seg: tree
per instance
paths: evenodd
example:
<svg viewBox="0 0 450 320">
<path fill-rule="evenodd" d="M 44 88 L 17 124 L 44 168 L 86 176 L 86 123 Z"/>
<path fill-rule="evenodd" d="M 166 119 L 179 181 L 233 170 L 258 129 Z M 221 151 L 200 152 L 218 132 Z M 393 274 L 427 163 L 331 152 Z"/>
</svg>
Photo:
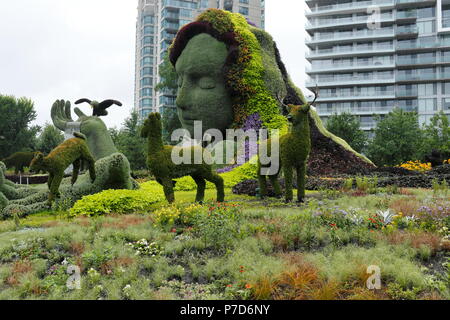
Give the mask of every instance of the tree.
<svg viewBox="0 0 450 320">
<path fill-rule="evenodd" d="M 337 114 L 332 115 L 328 120 L 326 126 L 327 130 L 341 138 L 347 142 L 354 150 L 361 153 L 367 144 L 368 137 L 366 133 L 360 128 L 360 122 L 358 118 L 349 113 L 343 113 L 339 115 Z"/>
<path fill-rule="evenodd" d="M 57 146 L 64 141 L 64 136 L 60 130 L 55 127 L 55 126 L 48 123 L 46 123 L 44 128 L 37 140 L 37 150 L 38 150 L 46 154 L 50 153 Z"/>
<path fill-rule="evenodd" d="M 160 66 L 159 73 L 161 80 L 155 87 L 157 91 L 167 92 L 171 95 L 175 95 L 178 88 L 178 77 L 175 69 L 171 63 L 167 53 L 164 58 L 163 62 Z M 165 108 L 162 114 L 163 139 L 166 144 L 176 144 L 176 142 L 171 141 L 171 135 L 173 131 L 182 127 L 181 123 L 179 120 L 176 108 Z"/>
<path fill-rule="evenodd" d="M 156 85 L 155 89 L 158 91 L 162 91 L 169 90 L 169 94 L 175 95 L 178 88 L 178 77 L 176 71 L 174 67 L 171 63 L 169 57 L 167 52 L 159 68 L 159 74 L 161 81 Z"/>
<path fill-rule="evenodd" d="M 133 111 L 130 116 L 124 121 L 123 126 L 120 130 L 110 129 L 109 131 L 118 150 L 125 155 L 128 159 L 132 170 L 146 169 L 147 142 L 146 139 L 142 138 L 140 134 L 141 128 L 138 121 L 138 114 Z"/>
<path fill-rule="evenodd" d="M 423 135 L 422 154 L 429 154 L 432 150 L 436 150 L 444 154 L 450 154 L 450 128 L 449 119 L 447 115 L 440 111 L 439 113 L 434 115 L 431 119 L 429 124 L 423 126 Z"/>
<path fill-rule="evenodd" d="M 374 161 L 377 165 L 397 165 L 406 161 L 419 159 L 422 135 L 422 132 L 419 126 L 417 113 L 413 112 L 406 112 L 400 109 L 396 108 L 385 117 L 383 118 L 378 117 L 378 121 L 375 130 L 375 135 L 368 147 L 369 158 Z"/>
<path fill-rule="evenodd" d="M 175 145 L 179 142 L 177 141 L 172 141 L 171 138 L 172 133 L 177 129 L 181 128 L 182 126 L 179 119 L 176 108 L 165 108 L 162 114 L 163 139 L 164 143 L 167 144 L 171 145 Z"/>
<path fill-rule="evenodd" d="M 31 151 L 35 149 L 36 143 L 36 135 L 40 130 L 40 126 L 30 126 L 31 122 L 36 119 L 36 112 L 34 109 L 34 103 L 30 100 L 26 98 L 21 98 L 17 99 L 12 96 L 0 95 L 0 113 L 1 117 L 0 126 L 0 132 L 4 139 L 0 139 L 0 159 L 19 151 Z"/>
</svg>

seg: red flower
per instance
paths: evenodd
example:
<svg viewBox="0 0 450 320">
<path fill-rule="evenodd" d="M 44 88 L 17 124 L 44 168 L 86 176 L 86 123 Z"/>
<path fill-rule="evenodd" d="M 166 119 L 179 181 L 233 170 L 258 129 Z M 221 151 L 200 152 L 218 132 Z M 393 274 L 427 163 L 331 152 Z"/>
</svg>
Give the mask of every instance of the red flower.
<svg viewBox="0 0 450 320">
<path fill-rule="evenodd" d="M 227 287 L 232 287 L 232 285 L 230 284 L 228 284 Z"/>
<path fill-rule="evenodd" d="M 252 288 L 251 284 L 246 284 L 245 287 L 247 289 L 251 289 Z"/>
<path fill-rule="evenodd" d="M 172 233 L 176 233 L 177 231 L 174 227 L 171 231 Z"/>
</svg>

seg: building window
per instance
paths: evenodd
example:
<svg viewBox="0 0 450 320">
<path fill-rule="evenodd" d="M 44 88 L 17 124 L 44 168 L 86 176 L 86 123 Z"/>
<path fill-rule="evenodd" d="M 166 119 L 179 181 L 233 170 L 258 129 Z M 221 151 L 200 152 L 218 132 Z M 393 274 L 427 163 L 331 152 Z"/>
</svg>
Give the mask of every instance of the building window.
<svg viewBox="0 0 450 320">
<path fill-rule="evenodd" d="M 141 61 L 141 67 L 149 65 L 152 65 L 153 60 L 152 57 L 144 57 Z"/>
<path fill-rule="evenodd" d="M 152 89 L 150 88 L 143 88 L 140 93 L 141 95 L 141 97 L 152 97 Z"/>
<path fill-rule="evenodd" d="M 153 52 L 153 47 L 149 46 L 145 46 L 147 47 L 142 48 L 141 53 L 142 56 L 147 55 L 153 55 L 154 51 Z"/>
<path fill-rule="evenodd" d="M 141 80 L 141 84 L 142 88 L 144 86 L 151 86 L 152 84 L 152 80 L 154 80 L 150 77 L 146 77 Z"/>
<path fill-rule="evenodd" d="M 142 23 L 145 24 L 154 24 L 154 16 L 144 16 L 142 20 Z"/>
<path fill-rule="evenodd" d="M 155 33 L 154 32 L 154 26 L 145 26 L 143 32 L 146 35 Z"/>
<path fill-rule="evenodd" d="M 249 4 L 249 0 L 239 0 L 240 3 L 245 4 Z"/>
<path fill-rule="evenodd" d="M 249 13 L 249 8 L 245 7 L 241 7 L 240 5 L 239 9 L 239 13 L 243 15 L 248 15 Z"/>
<path fill-rule="evenodd" d="M 419 99 L 418 102 L 418 110 L 420 113 L 429 112 L 427 113 L 433 112 L 437 110 L 436 99 Z"/>
<path fill-rule="evenodd" d="M 145 99 L 141 99 L 140 103 L 140 107 L 151 107 L 152 103 L 152 100 L 148 98 L 143 98 Z"/>
<path fill-rule="evenodd" d="M 142 46 L 144 46 L 146 44 L 153 44 L 154 38 L 153 36 L 145 36 L 142 40 Z"/>
<path fill-rule="evenodd" d="M 141 69 L 141 77 L 148 76 L 154 75 L 153 74 L 153 68 L 151 67 L 143 67 L 145 68 Z"/>
</svg>

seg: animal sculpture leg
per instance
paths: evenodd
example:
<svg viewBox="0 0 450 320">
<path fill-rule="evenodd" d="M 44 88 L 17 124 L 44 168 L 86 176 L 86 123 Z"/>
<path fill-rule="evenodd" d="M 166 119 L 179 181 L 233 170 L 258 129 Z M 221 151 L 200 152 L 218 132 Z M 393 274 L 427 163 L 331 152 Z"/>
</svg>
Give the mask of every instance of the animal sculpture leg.
<svg viewBox="0 0 450 320">
<path fill-rule="evenodd" d="M 258 181 L 259 185 L 260 193 L 261 198 L 265 198 L 267 195 L 267 185 L 266 176 L 260 174 L 260 171 L 258 174 Z"/>
<path fill-rule="evenodd" d="M 81 165 L 81 159 L 78 159 L 74 161 L 73 165 L 73 169 L 71 183 L 73 186 L 77 180 Z"/>
<path fill-rule="evenodd" d="M 291 202 L 293 199 L 293 168 L 290 166 L 284 166 L 284 168 L 285 186 L 286 190 L 285 199 L 286 202 Z"/>
<path fill-rule="evenodd" d="M 59 173 L 59 174 L 54 175 L 50 188 L 49 201 L 50 205 L 57 196 L 58 198 L 60 194 L 59 191 L 59 187 L 63 178 L 63 173 Z"/>
<path fill-rule="evenodd" d="M 96 178 L 95 165 L 95 161 L 92 156 L 88 155 L 84 157 L 84 161 L 82 162 L 87 162 L 90 176 L 91 180 L 91 182 L 94 182 Z"/>
<path fill-rule="evenodd" d="M 276 175 L 270 175 L 269 178 L 274 189 L 275 196 L 276 198 L 280 198 L 282 194 L 281 188 L 278 179 L 278 174 Z"/>
<path fill-rule="evenodd" d="M 172 180 L 169 178 L 164 178 L 160 180 L 163 187 L 164 192 L 166 199 L 169 203 L 173 203 L 175 200 L 173 186 Z"/>
<path fill-rule="evenodd" d="M 222 177 L 215 173 L 211 171 L 209 172 L 208 172 L 204 178 L 205 179 L 215 184 L 216 189 L 217 193 L 217 202 L 224 202 L 224 196 L 225 198 L 224 189 L 224 182 Z"/>
<path fill-rule="evenodd" d="M 306 162 L 297 167 L 297 195 L 298 201 L 299 203 L 303 203 L 305 198 L 305 194 L 306 180 L 305 182 L 306 174 Z"/>
<path fill-rule="evenodd" d="M 202 177 L 195 175 L 192 176 L 192 177 L 197 185 L 197 190 L 195 202 L 203 202 L 204 198 L 206 183 L 205 179 L 202 178 Z"/>
<path fill-rule="evenodd" d="M 47 184 L 49 189 L 51 188 L 51 186 L 53 179 L 54 175 L 51 173 L 49 173 Z"/>
</svg>

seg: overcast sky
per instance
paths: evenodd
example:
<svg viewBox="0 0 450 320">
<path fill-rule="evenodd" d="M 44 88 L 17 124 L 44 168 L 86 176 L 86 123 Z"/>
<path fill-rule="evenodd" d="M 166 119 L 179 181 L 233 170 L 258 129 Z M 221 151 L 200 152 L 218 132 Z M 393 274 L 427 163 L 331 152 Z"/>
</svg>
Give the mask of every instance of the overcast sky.
<svg viewBox="0 0 450 320">
<path fill-rule="evenodd" d="M 35 122 L 40 125 L 51 121 L 50 110 L 52 103 L 57 99 L 64 99 L 72 102 L 82 97 L 99 100 L 114 98 L 124 102 L 123 108 L 112 107 L 108 110 L 110 114 L 103 119 L 109 127 L 121 125 L 133 106 L 135 43 L 135 30 L 137 11 L 137 0 L 5 0 L 0 0 L 0 94 L 5 94 L 30 98 L 34 101 L 38 116 Z M 274 38 L 278 44 L 282 57 L 294 82 L 303 89 L 305 75 L 304 44 L 304 0 L 266 0 L 266 29 Z M 80 108 L 87 113 L 92 112 L 87 104 Z"/>
</svg>

